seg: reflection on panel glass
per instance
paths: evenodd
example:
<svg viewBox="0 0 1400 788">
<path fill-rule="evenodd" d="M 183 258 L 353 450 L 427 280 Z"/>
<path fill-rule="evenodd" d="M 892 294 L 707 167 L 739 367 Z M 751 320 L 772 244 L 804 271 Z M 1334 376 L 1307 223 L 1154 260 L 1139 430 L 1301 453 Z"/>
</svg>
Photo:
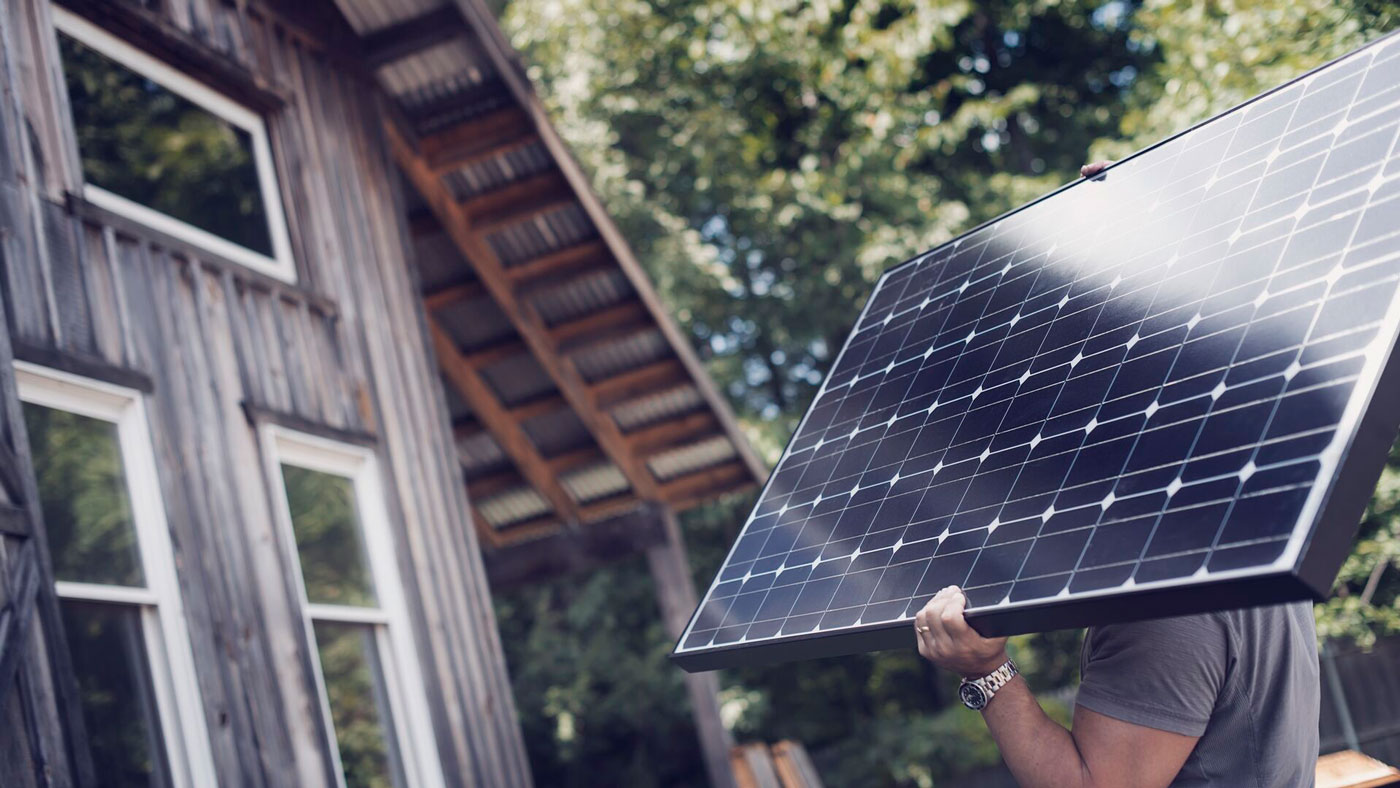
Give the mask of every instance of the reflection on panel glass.
<svg viewBox="0 0 1400 788">
<path fill-rule="evenodd" d="M 85 181 L 267 256 L 273 254 L 268 222 L 255 165 L 252 142 L 249 133 L 66 35 L 58 36 Z"/>
<path fill-rule="evenodd" d="M 368 566 L 366 551 L 356 506 L 353 482 L 344 477 L 284 464 L 282 469 L 287 497 L 308 600 L 313 603 L 370 606 L 375 603 L 375 594 Z"/>
<path fill-rule="evenodd" d="M 378 659 L 375 626 L 319 621 L 313 626 L 347 788 L 387 788 L 403 783 L 399 758 L 391 734 L 391 718 L 383 671 Z"/>
<path fill-rule="evenodd" d="M 144 586 L 136 535 L 115 424 L 25 402 L 23 406 L 56 579 L 67 581 L 128 586 Z"/>
<path fill-rule="evenodd" d="M 61 611 L 78 687 L 93 764 L 101 785 L 116 788 L 170 785 L 141 623 L 141 611 L 138 607 L 62 600 Z"/>
</svg>

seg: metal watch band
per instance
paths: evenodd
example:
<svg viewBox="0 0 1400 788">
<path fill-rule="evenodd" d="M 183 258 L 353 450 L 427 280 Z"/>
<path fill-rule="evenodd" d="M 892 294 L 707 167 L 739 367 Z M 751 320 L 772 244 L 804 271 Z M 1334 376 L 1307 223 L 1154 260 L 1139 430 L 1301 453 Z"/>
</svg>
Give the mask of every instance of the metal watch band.
<svg viewBox="0 0 1400 788">
<path fill-rule="evenodd" d="M 969 681 L 976 684 L 986 692 L 989 698 L 997 691 L 1018 674 L 1018 670 L 1013 661 L 1009 659 L 991 673 L 981 678 Z"/>
<path fill-rule="evenodd" d="M 1007 684 L 1014 676 L 1018 675 L 1018 670 L 1013 661 L 1009 659 L 989 674 L 977 679 L 970 679 L 964 678 L 959 693 L 962 700 L 967 707 L 979 711 L 985 708 L 997 691 Z"/>
</svg>

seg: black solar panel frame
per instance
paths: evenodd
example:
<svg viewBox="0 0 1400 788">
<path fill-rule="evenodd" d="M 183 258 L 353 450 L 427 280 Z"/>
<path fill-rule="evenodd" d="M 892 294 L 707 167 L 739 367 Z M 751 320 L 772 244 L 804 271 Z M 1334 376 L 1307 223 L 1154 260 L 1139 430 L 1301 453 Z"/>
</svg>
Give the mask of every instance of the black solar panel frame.
<svg viewBox="0 0 1400 788">
<path fill-rule="evenodd" d="M 1315 513 L 1294 564 L 1289 568 L 1215 580 L 1187 580 L 1178 585 L 1120 589 L 1109 595 L 1034 600 L 1011 608 L 984 607 L 967 610 L 968 624 L 985 638 L 1174 616 L 1326 597 L 1349 551 L 1400 426 L 1400 358 L 1394 332 L 1371 392 L 1354 394 L 1366 403 L 1341 455 L 1333 480 Z M 739 642 L 682 653 L 681 645 L 700 611 L 698 606 L 669 656 L 680 668 L 694 672 L 914 647 L 915 637 L 908 619 L 788 636 L 756 642 Z M 837 370 L 850 341 L 868 313 L 880 284 L 892 275 L 1005 220 L 1071 189 L 1087 188 L 1112 176 L 1114 169 L 1297 84 L 1351 57 L 1400 38 L 1400 31 L 1394 31 L 1117 161 L 1092 178 L 1075 180 L 970 229 L 940 245 L 885 269 L 868 297 L 830 369 Z M 781 454 L 784 459 L 811 414 L 808 409 Z M 755 501 L 762 501 L 774 479 L 771 473 Z"/>
</svg>

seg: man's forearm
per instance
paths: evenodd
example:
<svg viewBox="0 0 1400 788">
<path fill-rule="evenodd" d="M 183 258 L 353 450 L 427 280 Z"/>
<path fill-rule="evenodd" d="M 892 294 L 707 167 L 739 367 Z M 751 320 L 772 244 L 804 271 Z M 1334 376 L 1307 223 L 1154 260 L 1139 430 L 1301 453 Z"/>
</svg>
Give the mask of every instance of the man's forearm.
<svg viewBox="0 0 1400 788">
<path fill-rule="evenodd" d="M 1089 788 L 1094 784 L 1072 734 L 1046 714 L 1023 679 L 1018 675 L 998 691 L 983 712 L 984 719 L 1007 765 L 1022 788 Z"/>
</svg>

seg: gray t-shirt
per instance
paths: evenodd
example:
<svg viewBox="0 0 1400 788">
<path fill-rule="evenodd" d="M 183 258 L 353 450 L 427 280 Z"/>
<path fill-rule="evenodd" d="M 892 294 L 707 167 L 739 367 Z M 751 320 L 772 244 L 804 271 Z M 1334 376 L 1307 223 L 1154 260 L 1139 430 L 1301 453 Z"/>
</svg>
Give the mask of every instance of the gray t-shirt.
<svg viewBox="0 0 1400 788">
<path fill-rule="evenodd" d="M 1288 788 L 1313 786 L 1319 743 L 1319 669 L 1312 606 L 1306 602 L 1090 628 L 1081 657 L 1082 682 L 1076 701 L 1085 708 L 1123 721 L 1200 738 L 1172 784 L 1173 788 L 1208 786 Z"/>
</svg>

